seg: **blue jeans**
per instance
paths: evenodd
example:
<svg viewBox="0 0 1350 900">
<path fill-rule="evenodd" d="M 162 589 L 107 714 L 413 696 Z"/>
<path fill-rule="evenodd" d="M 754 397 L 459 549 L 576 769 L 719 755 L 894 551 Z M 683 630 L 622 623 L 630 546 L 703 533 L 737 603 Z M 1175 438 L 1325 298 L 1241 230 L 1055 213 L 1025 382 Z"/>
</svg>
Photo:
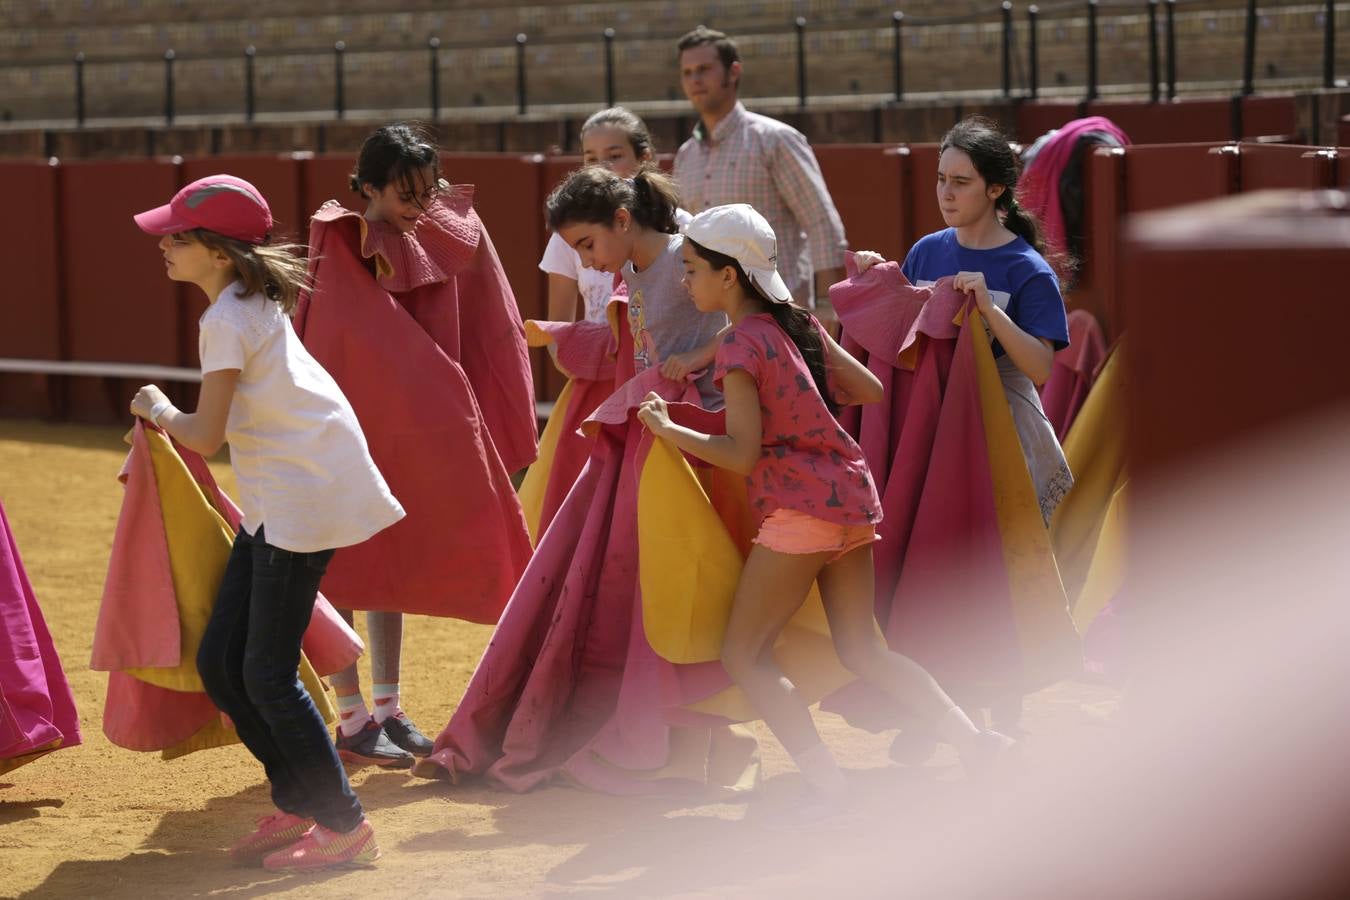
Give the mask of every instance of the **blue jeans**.
<svg viewBox="0 0 1350 900">
<path fill-rule="evenodd" d="M 262 764 L 272 787 L 272 800 L 279 809 L 302 817 L 313 817 L 320 825 L 338 832 L 348 832 L 359 825 L 365 813 L 351 788 L 326 726 L 297 673 L 303 635 L 309 623 L 320 582 L 334 551 L 295 553 L 266 544 L 263 525 L 251 536 L 241 529 L 236 538 L 197 657 L 197 666 L 210 699 L 231 718 L 243 743 Z"/>
</svg>

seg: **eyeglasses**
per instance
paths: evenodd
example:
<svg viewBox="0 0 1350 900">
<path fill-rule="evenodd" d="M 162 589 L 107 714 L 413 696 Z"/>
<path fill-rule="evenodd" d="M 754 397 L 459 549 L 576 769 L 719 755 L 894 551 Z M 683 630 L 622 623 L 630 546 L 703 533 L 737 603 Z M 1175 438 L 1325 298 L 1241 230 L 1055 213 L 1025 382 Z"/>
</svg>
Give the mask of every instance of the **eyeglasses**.
<svg viewBox="0 0 1350 900">
<path fill-rule="evenodd" d="M 397 195 L 400 201 L 406 203 L 414 203 L 421 207 L 425 207 L 435 200 L 441 194 L 442 190 L 438 185 L 434 185 L 427 188 L 419 194 L 401 192 Z"/>
</svg>

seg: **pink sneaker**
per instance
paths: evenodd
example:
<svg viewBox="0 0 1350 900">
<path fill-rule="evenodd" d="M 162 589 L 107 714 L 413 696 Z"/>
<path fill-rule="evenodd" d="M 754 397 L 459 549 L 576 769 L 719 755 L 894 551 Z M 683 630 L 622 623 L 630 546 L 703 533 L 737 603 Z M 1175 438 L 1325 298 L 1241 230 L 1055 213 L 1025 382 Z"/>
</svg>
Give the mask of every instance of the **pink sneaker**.
<svg viewBox="0 0 1350 900">
<path fill-rule="evenodd" d="M 229 852 L 233 861 L 242 864 L 259 864 L 265 855 L 294 843 L 305 835 L 315 825 L 313 818 L 305 818 L 279 811 L 258 820 L 256 830 L 231 847 Z"/>
<path fill-rule="evenodd" d="M 274 871 L 293 870 L 311 870 L 337 866 L 368 865 L 380 857 L 380 851 L 376 843 L 373 828 L 364 817 L 358 827 L 347 833 L 335 832 L 317 824 L 294 843 L 265 857 L 263 864 L 266 869 Z"/>
</svg>

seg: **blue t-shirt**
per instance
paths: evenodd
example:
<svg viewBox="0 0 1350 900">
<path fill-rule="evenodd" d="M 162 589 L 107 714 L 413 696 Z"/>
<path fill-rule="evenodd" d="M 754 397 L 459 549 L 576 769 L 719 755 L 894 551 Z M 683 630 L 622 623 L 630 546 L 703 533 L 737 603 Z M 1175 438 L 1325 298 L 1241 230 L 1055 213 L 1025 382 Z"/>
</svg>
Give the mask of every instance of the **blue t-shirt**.
<svg viewBox="0 0 1350 900">
<path fill-rule="evenodd" d="M 924 236 L 912 246 L 902 266 L 902 272 L 913 285 L 925 285 L 963 271 L 982 273 L 995 304 L 1003 309 L 1017 326 L 1032 336 L 1050 340 L 1056 351 L 1069 346 L 1066 309 L 1054 271 L 1043 257 L 1020 236 L 1000 247 L 989 249 L 969 249 L 960 245 L 953 227 Z M 995 340 L 993 349 L 995 357 L 1003 355 L 1003 348 Z"/>
</svg>

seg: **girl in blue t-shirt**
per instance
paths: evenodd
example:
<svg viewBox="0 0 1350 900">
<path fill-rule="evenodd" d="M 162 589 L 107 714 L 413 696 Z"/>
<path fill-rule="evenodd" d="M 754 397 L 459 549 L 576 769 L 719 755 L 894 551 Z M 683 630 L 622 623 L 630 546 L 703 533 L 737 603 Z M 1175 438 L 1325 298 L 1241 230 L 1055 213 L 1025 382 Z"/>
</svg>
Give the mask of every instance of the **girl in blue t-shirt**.
<svg viewBox="0 0 1350 900">
<path fill-rule="evenodd" d="M 1067 314 L 1055 272 L 1045 257 L 1046 248 L 1037 220 L 1019 205 L 1014 195 L 1019 173 L 1018 160 L 1006 137 L 985 119 L 974 117 L 960 121 L 941 141 L 936 186 L 938 204 L 948 228 L 925 236 L 912 246 L 901 268 L 909 282 L 921 286 L 952 276 L 954 288 L 972 295 L 991 333 L 993 351 L 1045 524 L 1073 483 L 1064 453 L 1044 412 L 1036 388 L 1050 377 L 1055 351 L 1068 346 Z M 1021 698 L 1010 698 L 994 708 L 996 728 L 1017 731 Z M 856 256 L 860 272 L 883 259 L 876 253 L 861 250 Z"/>
<path fill-rule="evenodd" d="M 912 246 L 901 268 L 909 282 L 922 286 L 950 276 L 955 288 L 972 295 L 991 332 L 993 350 L 1046 524 L 1073 481 L 1052 425 L 1044 414 L 1036 388 L 1050 377 L 1055 352 L 1068 346 L 1067 317 L 1056 274 L 1044 255 L 1045 245 L 1036 219 L 1018 205 L 1014 195 L 1019 173 L 1018 160 L 1006 138 L 987 121 L 974 116 L 957 124 L 943 138 L 937 176 L 937 199 L 947 228 L 923 237 Z M 877 253 L 862 251 L 856 255 L 861 272 L 883 259 Z"/>
</svg>

